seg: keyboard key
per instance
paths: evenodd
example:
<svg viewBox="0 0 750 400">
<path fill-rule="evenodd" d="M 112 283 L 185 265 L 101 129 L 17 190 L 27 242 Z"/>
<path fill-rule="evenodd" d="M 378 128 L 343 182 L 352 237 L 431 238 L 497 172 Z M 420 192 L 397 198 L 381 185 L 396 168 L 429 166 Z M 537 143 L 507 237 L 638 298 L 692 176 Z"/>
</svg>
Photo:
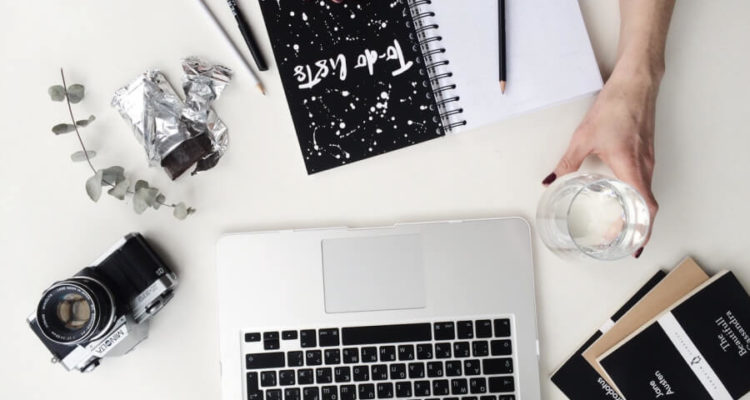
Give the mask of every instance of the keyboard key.
<svg viewBox="0 0 750 400">
<path fill-rule="evenodd" d="M 454 377 L 461 376 L 462 374 L 462 366 L 461 361 L 446 361 L 445 366 L 445 372 L 446 376 L 450 377 Z"/>
<path fill-rule="evenodd" d="M 379 365 L 373 365 L 372 368 L 372 380 L 376 381 L 387 380 L 388 378 L 388 369 L 387 365 L 377 364 Z"/>
<path fill-rule="evenodd" d="M 375 385 L 373 384 L 359 384 L 358 389 L 359 399 L 374 399 L 375 397 Z"/>
<path fill-rule="evenodd" d="M 494 322 L 494 329 L 495 337 L 510 337 L 511 333 L 510 320 L 508 319 L 495 319 Z"/>
<path fill-rule="evenodd" d="M 279 371 L 279 384 L 282 386 L 288 386 L 295 385 L 295 371 L 293 370 L 283 370 Z"/>
<path fill-rule="evenodd" d="M 434 396 L 445 396 L 449 395 L 450 385 L 449 381 L 444 379 L 445 380 L 434 380 L 432 383 L 432 391 Z"/>
<path fill-rule="evenodd" d="M 321 365 L 322 363 L 322 352 L 319 350 L 309 350 L 307 351 L 306 352 L 306 365 L 309 366 L 314 366 Z"/>
<path fill-rule="evenodd" d="M 416 350 L 417 355 L 417 359 L 421 360 L 425 360 L 432 359 L 433 355 L 433 349 L 432 344 L 418 344 Z"/>
<path fill-rule="evenodd" d="M 476 328 L 476 338 L 488 338 L 492 337 L 492 320 L 480 320 L 475 322 Z"/>
<path fill-rule="evenodd" d="M 345 364 L 351 364 L 358 363 L 359 361 L 359 352 L 357 348 L 344 348 L 343 351 L 343 360 Z"/>
<path fill-rule="evenodd" d="M 498 398 L 498 400 L 515 400 L 515 396 L 513 395 L 500 395 Z"/>
<path fill-rule="evenodd" d="M 264 340 L 263 345 L 264 343 L 264 350 L 276 350 L 280 348 L 280 344 L 279 339 L 271 339 L 269 340 Z"/>
<path fill-rule="evenodd" d="M 334 370 L 334 378 L 336 383 L 349 382 L 351 379 L 351 371 L 350 367 L 346 366 L 348 367 L 336 367 Z"/>
<path fill-rule="evenodd" d="M 261 373 L 261 377 L 260 382 L 262 387 L 267 387 L 276 386 L 277 382 L 277 376 L 275 371 L 264 371 Z"/>
<path fill-rule="evenodd" d="M 411 382 L 407 381 L 401 381 L 396 383 L 395 388 L 396 386 L 396 397 L 398 398 L 402 398 L 411 397 L 412 395 L 412 386 Z"/>
<path fill-rule="evenodd" d="M 337 400 L 338 398 L 338 390 L 337 386 L 323 386 L 321 389 L 321 396 L 322 400 Z"/>
<path fill-rule="evenodd" d="M 469 385 L 471 394 L 482 394 L 487 392 L 487 383 L 485 378 L 471 378 Z"/>
<path fill-rule="evenodd" d="M 282 400 L 282 393 L 281 389 L 268 389 L 270 390 L 266 390 L 266 395 L 265 399 L 268 400 Z"/>
<path fill-rule="evenodd" d="M 451 347 L 452 349 L 451 343 L 438 343 L 436 344 L 435 345 L 435 356 L 438 360 L 439 359 L 451 358 L 452 354 L 452 352 Z"/>
<path fill-rule="evenodd" d="M 382 346 L 381 345 L 379 355 L 380 353 L 380 361 L 382 362 L 395 361 L 396 359 L 396 351 L 395 346 Z"/>
<path fill-rule="evenodd" d="M 289 367 L 296 367 L 303 366 L 304 362 L 304 355 L 302 351 L 292 351 L 287 353 L 287 362 Z"/>
<path fill-rule="evenodd" d="M 474 376 L 482 374 L 481 373 L 480 364 L 479 360 L 472 359 L 470 360 L 465 360 L 464 363 L 464 375 L 470 376 Z"/>
<path fill-rule="evenodd" d="M 491 343 L 491 352 L 493 356 L 502 355 L 512 355 L 512 345 L 510 340 L 504 339 L 506 340 L 493 340 Z"/>
<path fill-rule="evenodd" d="M 303 400 L 320 400 L 320 395 L 318 387 L 305 387 L 303 390 Z"/>
<path fill-rule="evenodd" d="M 482 395 L 484 396 L 480 396 L 480 400 L 497 400 L 497 397 L 493 395 Z"/>
<path fill-rule="evenodd" d="M 390 366 L 390 379 L 392 380 L 407 379 L 406 366 L 405 364 L 393 364 L 391 365 Z"/>
<path fill-rule="evenodd" d="M 265 332 L 264 334 L 263 332 L 263 337 L 264 341 L 269 340 L 279 340 L 279 332 Z"/>
<path fill-rule="evenodd" d="M 460 400 L 480 400 L 475 396 L 464 396 L 460 398 L 462 399 Z"/>
<path fill-rule="evenodd" d="M 263 400 L 263 392 L 259 388 L 259 380 L 257 372 L 247 372 L 246 377 L 247 395 L 249 400 Z"/>
<path fill-rule="evenodd" d="M 483 366 L 483 373 L 486 375 L 504 374 L 508 374 L 513 373 L 513 364 L 511 358 L 493 358 L 491 359 L 486 359 L 482 360 Z"/>
<path fill-rule="evenodd" d="M 460 378 L 451 380 L 451 395 L 463 395 L 468 394 L 468 384 L 466 379 Z"/>
<path fill-rule="evenodd" d="M 356 398 L 357 390 L 355 385 L 342 385 L 340 388 L 340 400 L 355 400 Z"/>
<path fill-rule="evenodd" d="M 487 341 L 476 341 L 472 342 L 472 353 L 473 357 L 485 357 L 489 355 L 489 345 Z"/>
<path fill-rule="evenodd" d="M 418 397 L 426 397 L 431 395 L 431 382 L 424 380 L 422 381 L 414 381 L 414 395 Z"/>
<path fill-rule="evenodd" d="M 454 357 L 457 358 L 463 358 L 470 357 L 471 353 L 470 352 L 470 343 L 468 342 L 455 342 L 453 347 Z"/>
<path fill-rule="evenodd" d="M 261 336 L 260 333 L 245 333 L 244 336 L 244 341 L 247 342 L 258 342 L 261 340 Z"/>
<path fill-rule="evenodd" d="M 488 382 L 489 392 L 494 393 L 513 392 L 515 389 L 514 381 L 512 376 L 505 376 L 503 377 L 489 377 Z"/>
<path fill-rule="evenodd" d="M 459 321 L 456 325 L 457 331 L 457 335 L 458 339 L 474 339 L 474 330 L 472 321 Z"/>
<path fill-rule="evenodd" d="M 320 385 L 321 384 L 325 384 L 332 383 L 333 379 L 333 375 L 332 370 L 331 368 L 317 368 L 316 371 L 316 383 Z"/>
<path fill-rule="evenodd" d="M 330 329 L 319 329 L 319 346 L 324 347 L 339 346 L 339 328 L 334 328 Z"/>
<path fill-rule="evenodd" d="M 301 385 L 309 385 L 314 383 L 314 373 L 313 369 L 299 369 L 297 372 L 297 376 L 298 384 Z"/>
<path fill-rule="evenodd" d="M 363 347 L 361 350 L 362 362 L 366 363 L 371 362 L 377 362 L 378 351 L 376 347 Z"/>
<path fill-rule="evenodd" d="M 300 333 L 300 347 L 305 348 L 317 347 L 317 336 L 315 330 L 301 330 Z"/>
<path fill-rule="evenodd" d="M 250 370 L 280 368 L 285 366 L 284 353 L 282 352 L 274 352 L 270 353 L 246 354 L 246 369 Z"/>
<path fill-rule="evenodd" d="M 339 349 L 326 349 L 324 352 L 324 356 L 325 364 L 328 365 L 335 365 L 340 364 L 341 355 Z"/>
<path fill-rule="evenodd" d="M 425 376 L 425 365 L 422 363 L 410 363 L 409 365 L 408 363 L 408 368 L 409 378 L 411 379 L 415 379 L 424 378 Z"/>
<path fill-rule="evenodd" d="M 323 386 L 321 389 L 321 396 L 322 400 L 337 400 L 338 398 L 338 390 L 337 386 Z"/>
<path fill-rule="evenodd" d="M 439 362 L 428 362 L 427 365 L 427 375 L 429 378 L 433 378 L 442 377 L 444 374 L 443 367 L 443 363 L 438 361 Z"/>
<path fill-rule="evenodd" d="M 342 332 L 343 345 L 354 345 L 377 344 L 408 342 L 422 342 L 432 340 L 431 329 L 430 323 L 419 323 L 417 324 L 410 324 L 343 328 Z"/>
<path fill-rule="evenodd" d="M 398 346 L 398 357 L 399 361 L 409 361 L 414 359 L 414 346 L 412 345 L 400 345 L 402 346 Z"/>
<path fill-rule="evenodd" d="M 353 369 L 353 378 L 355 382 L 358 382 L 365 381 L 369 380 L 369 370 L 367 366 L 354 366 Z"/>
<path fill-rule="evenodd" d="M 453 322 L 439 322 L 434 324 L 434 332 L 435 340 L 451 340 L 455 339 L 455 335 L 454 324 Z"/>
<path fill-rule="evenodd" d="M 394 391 L 393 384 L 389 382 L 385 383 L 378 383 L 377 386 L 377 398 L 380 399 L 389 399 L 394 397 Z"/>
<path fill-rule="evenodd" d="M 282 339 L 285 340 L 293 340 L 298 338 L 298 332 L 295 330 L 288 330 L 282 332 Z"/>
<path fill-rule="evenodd" d="M 300 400 L 300 389 L 298 388 L 286 388 L 288 389 L 284 389 L 284 399 L 287 400 Z"/>
</svg>

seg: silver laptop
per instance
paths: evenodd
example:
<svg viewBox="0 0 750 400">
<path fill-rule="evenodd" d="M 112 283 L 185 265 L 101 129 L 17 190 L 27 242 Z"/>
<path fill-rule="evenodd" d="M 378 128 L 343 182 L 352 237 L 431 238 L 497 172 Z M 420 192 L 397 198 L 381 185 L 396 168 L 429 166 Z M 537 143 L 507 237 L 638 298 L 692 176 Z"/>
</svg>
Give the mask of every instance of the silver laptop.
<svg viewBox="0 0 750 400">
<path fill-rule="evenodd" d="M 409 224 L 363 229 L 346 228 L 231 234 L 221 237 L 217 246 L 222 398 L 228 400 L 371 400 L 378 399 L 535 400 L 540 398 L 533 268 L 529 225 L 521 218 L 496 219 Z"/>
</svg>

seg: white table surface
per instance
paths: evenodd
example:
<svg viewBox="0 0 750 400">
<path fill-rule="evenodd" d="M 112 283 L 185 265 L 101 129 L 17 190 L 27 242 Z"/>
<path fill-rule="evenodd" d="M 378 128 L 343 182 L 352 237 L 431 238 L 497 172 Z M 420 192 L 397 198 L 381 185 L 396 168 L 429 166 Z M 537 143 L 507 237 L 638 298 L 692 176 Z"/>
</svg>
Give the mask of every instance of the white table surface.
<svg viewBox="0 0 750 400">
<path fill-rule="evenodd" d="M 384 225 L 396 222 L 520 215 L 533 221 L 537 201 L 543 189 L 539 182 L 551 171 L 593 99 L 583 99 L 510 120 L 491 127 L 433 141 L 315 176 L 306 175 L 276 69 L 261 74 L 269 95 L 261 97 L 241 71 L 215 107 L 231 130 L 232 147 L 215 170 L 171 183 L 161 170 L 147 168 L 143 152 L 118 114 L 108 105 L 114 91 L 148 68 L 160 68 L 178 85 L 181 57 L 194 54 L 237 67 L 236 61 L 193 1 L 8 0 L 0 3 L 0 127 L 0 252 L 2 268 L 0 302 L 6 311 L 0 334 L 0 399 L 216 399 L 220 397 L 216 287 L 214 252 L 216 239 L 224 232 L 284 228 Z M 692 255 L 711 272 L 729 266 L 750 289 L 750 254 L 747 237 L 750 164 L 750 88 L 749 1 L 680 0 L 675 11 L 667 50 L 667 69 L 658 104 L 654 190 L 661 206 L 652 239 L 640 260 L 628 259 L 611 263 L 569 262 L 558 259 L 534 237 L 539 323 L 542 348 L 543 399 L 564 399 L 546 377 L 657 269 L 674 266 L 685 255 Z M 127 232 L 140 230 L 163 251 L 182 279 L 175 298 L 152 322 L 150 338 L 125 358 L 106 359 L 94 374 L 69 373 L 49 363 L 50 355 L 25 324 L 25 317 L 34 310 L 41 292 L 55 280 L 70 277 Z M 68 156 L 78 148 L 74 135 L 55 137 L 49 127 L 66 119 L 65 105 L 49 101 L 46 87 L 59 82 L 58 66 L 66 67 L 69 82 L 86 84 L 88 97 L 74 108 L 80 119 L 94 113 L 98 120 L 84 132 L 86 142 L 100 154 L 94 161 L 99 167 L 120 164 L 137 176 L 153 182 L 173 200 L 185 200 L 199 211 L 182 223 L 164 211 L 134 215 L 130 205 L 104 195 L 97 205 L 88 200 L 83 185 L 90 172 L 85 165 L 71 163 Z M 619 19 L 616 0 L 580 0 L 598 60 L 606 77 L 615 61 Z M 257 3 L 242 2 L 270 61 L 271 55 Z M 237 41 L 241 40 L 223 0 L 209 1 Z M 592 160 L 583 167 L 597 170 L 603 167 Z"/>
</svg>

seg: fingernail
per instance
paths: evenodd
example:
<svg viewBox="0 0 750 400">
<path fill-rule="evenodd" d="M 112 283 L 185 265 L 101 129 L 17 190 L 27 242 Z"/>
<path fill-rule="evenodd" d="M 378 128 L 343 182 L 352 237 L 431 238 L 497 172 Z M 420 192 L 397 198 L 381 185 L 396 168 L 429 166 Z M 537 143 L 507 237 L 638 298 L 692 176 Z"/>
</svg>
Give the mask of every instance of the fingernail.
<svg viewBox="0 0 750 400">
<path fill-rule="evenodd" d="M 543 185 L 548 185 L 552 183 L 556 180 L 557 176 L 556 173 L 552 172 L 554 173 L 549 174 L 542 182 Z"/>
<path fill-rule="evenodd" d="M 641 248 L 640 248 L 635 252 L 634 256 L 636 259 L 640 257 L 644 249 L 642 246 Z"/>
</svg>

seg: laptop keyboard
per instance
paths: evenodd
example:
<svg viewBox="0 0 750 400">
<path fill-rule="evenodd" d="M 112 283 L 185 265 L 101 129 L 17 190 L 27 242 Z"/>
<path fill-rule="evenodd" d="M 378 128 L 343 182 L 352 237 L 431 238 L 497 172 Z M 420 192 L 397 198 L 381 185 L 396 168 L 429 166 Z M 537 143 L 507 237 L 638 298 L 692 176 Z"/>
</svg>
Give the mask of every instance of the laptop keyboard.
<svg viewBox="0 0 750 400">
<path fill-rule="evenodd" d="M 339 327 L 335 328 L 251 331 L 242 334 L 245 375 L 246 400 L 363 400 L 386 399 L 463 400 L 516 400 L 517 378 L 514 367 L 516 359 L 511 318 L 491 318 L 385 325 Z"/>
</svg>

